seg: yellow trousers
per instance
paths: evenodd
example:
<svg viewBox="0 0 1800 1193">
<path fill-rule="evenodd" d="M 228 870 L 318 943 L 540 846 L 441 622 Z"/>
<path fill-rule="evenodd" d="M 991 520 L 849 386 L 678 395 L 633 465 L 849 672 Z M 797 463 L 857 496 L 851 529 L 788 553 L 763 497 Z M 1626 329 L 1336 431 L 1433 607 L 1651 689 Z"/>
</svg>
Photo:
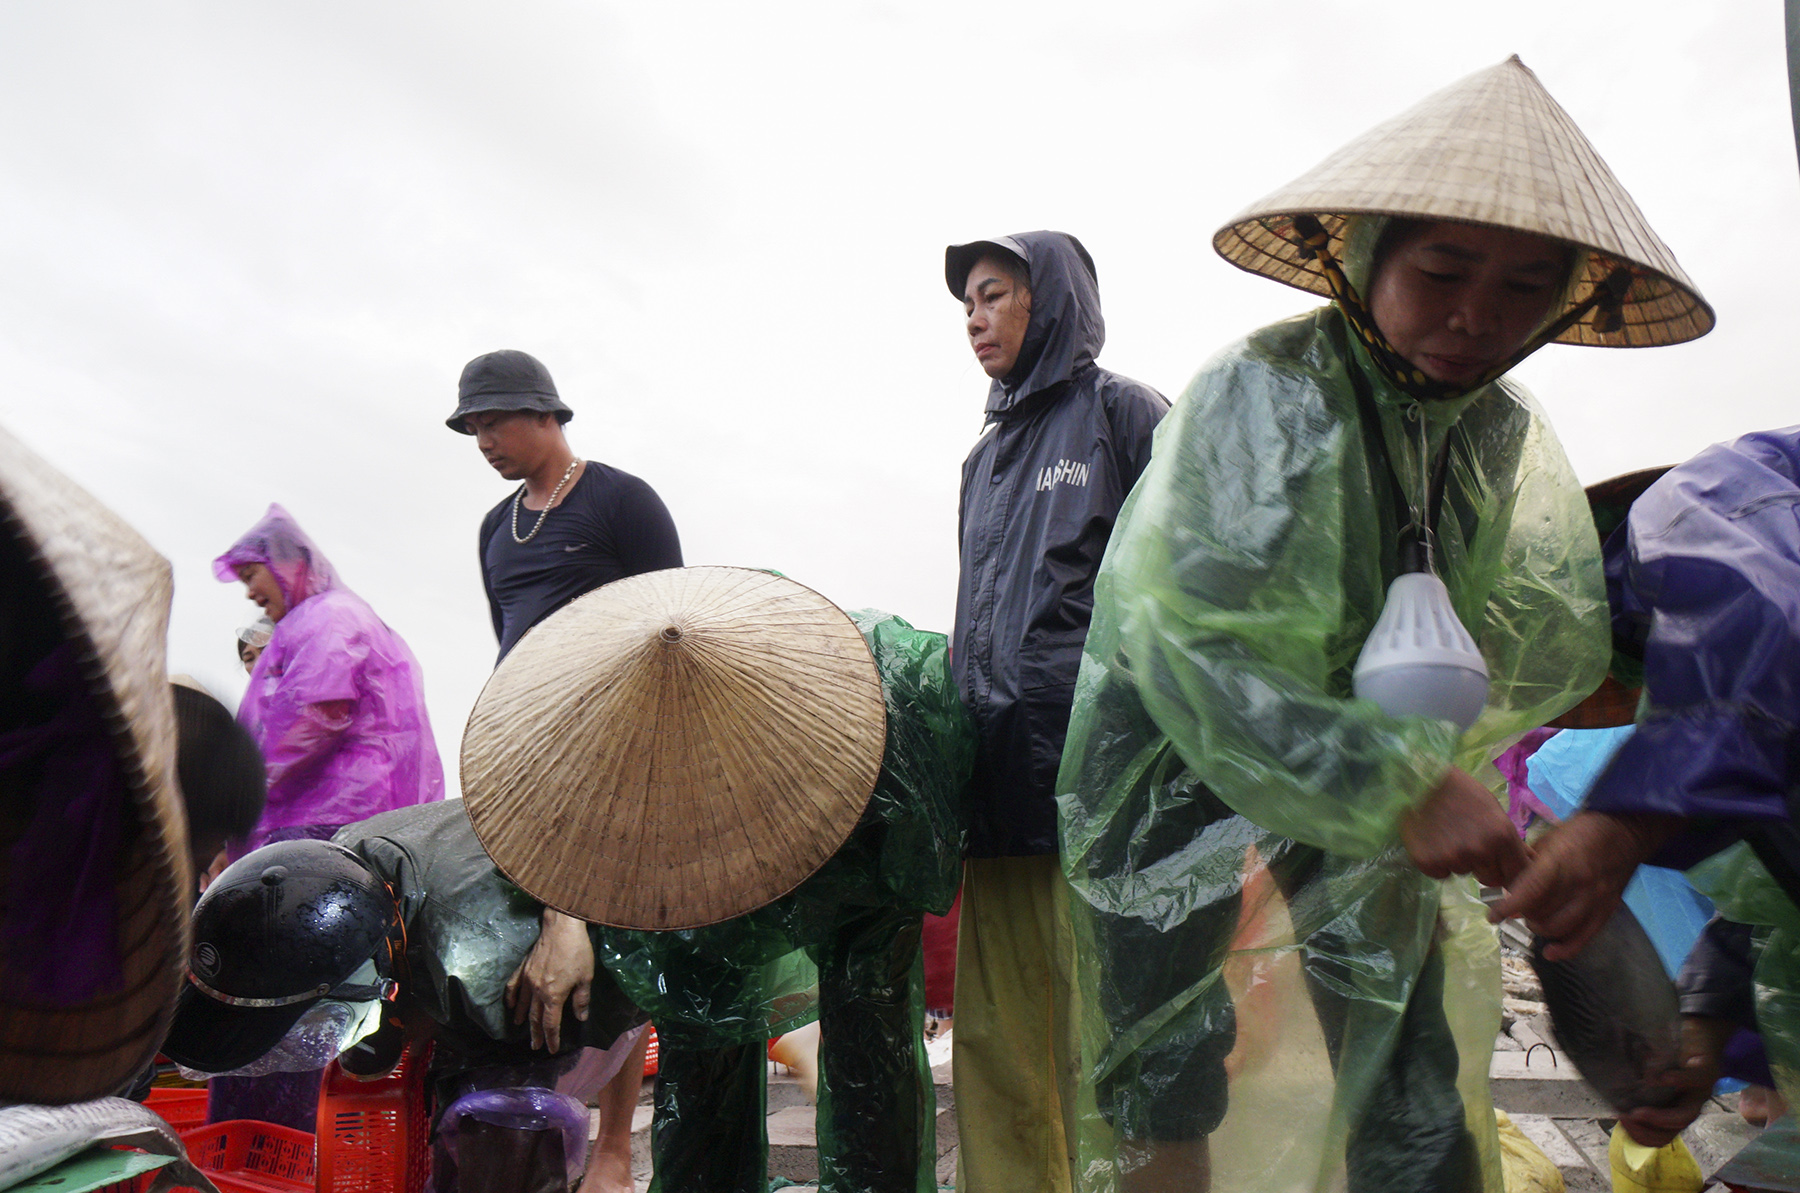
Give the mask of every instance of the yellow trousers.
<svg viewBox="0 0 1800 1193">
<path fill-rule="evenodd" d="M 1070 1193 L 1072 1181 L 1076 1071 L 1073 952 L 1066 888 L 1056 856 L 967 860 L 965 864 L 956 971 L 953 1043 L 953 1071 L 959 1145 L 957 1188 L 962 1193 Z"/>
</svg>

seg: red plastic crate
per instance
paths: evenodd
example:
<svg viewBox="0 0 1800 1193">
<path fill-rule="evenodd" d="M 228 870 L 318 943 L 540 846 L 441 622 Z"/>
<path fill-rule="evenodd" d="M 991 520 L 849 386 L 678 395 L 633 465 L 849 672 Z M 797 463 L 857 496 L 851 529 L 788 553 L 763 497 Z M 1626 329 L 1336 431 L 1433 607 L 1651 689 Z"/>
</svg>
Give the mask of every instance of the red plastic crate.
<svg viewBox="0 0 1800 1193">
<path fill-rule="evenodd" d="M 230 1120 L 182 1132 L 182 1140 L 194 1165 L 206 1172 L 223 1193 L 310 1193 L 314 1188 L 314 1136 L 280 1125 L 250 1120 Z"/>
<path fill-rule="evenodd" d="M 416 1052 L 409 1047 L 390 1076 L 364 1082 L 344 1073 L 335 1060 L 325 1071 L 318 1114 L 316 1193 L 422 1193 L 429 1170 L 429 1113 L 425 1079 L 429 1052 Z"/>
<path fill-rule="evenodd" d="M 652 1077 L 657 1075 L 659 1071 L 659 1042 L 654 1026 L 647 1026 L 648 1039 L 643 1070 L 643 1077 Z"/>
<path fill-rule="evenodd" d="M 151 1089 L 144 1102 L 147 1107 L 158 1114 L 178 1133 L 202 1126 L 206 1119 L 208 1094 L 206 1088 L 186 1088 L 160 1087 Z"/>
<path fill-rule="evenodd" d="M 180 1134 L 192 1163 L 207 1174 L 222 1193 L 312 1193 L 314 1186 L 314 1136 L 275 1124 L 246 1120 L 233 1120 L 187 1130 Z M 158 1169 L 100 1189 L 95 1193 L 146 1193 L 162 1171 Z M 190 1186 L 174 1186 L 168 1193 L 198 1193 Z"/>
</svg>

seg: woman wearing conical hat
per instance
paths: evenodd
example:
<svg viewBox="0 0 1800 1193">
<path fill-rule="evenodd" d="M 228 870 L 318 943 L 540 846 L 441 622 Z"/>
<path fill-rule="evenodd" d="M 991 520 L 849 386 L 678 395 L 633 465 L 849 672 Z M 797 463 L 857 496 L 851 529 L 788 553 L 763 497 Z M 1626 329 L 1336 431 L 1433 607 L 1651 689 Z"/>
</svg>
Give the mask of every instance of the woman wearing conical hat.
<svg viewBox="0 0 1800 1193">
<path fill-rule="evenodd" d="M 1100 580 L 1059 791 L 1083 976 L 1083 1075 L 1098 1109 L 1083 1122 L 1076 1172 L 1082 1189 L 1301 1189 L 1446 1193 L 1502 1187 L 1486 1060 L 1499 1025 L 1497 947 L 1469 876 L 1503 885 L 1527 857 L 1493 795 L 1492 757 L 1509 739 L 1571 707 L 1604 676 L 1609 646 L 1598 545 L 1579 485 L 1536 401 L 1504 373 L 1547 341 L 1635 348 L 1692 339 L 1711 328 L 1712 313 L 1567 115 L 1516 58 L 1453 85 L 1362 137 L 1223 227 L 1214 247 L 1239 267 L 1330 298 L 1330 305 L 1253 333 L 1207 362 L 1160 429 L 1153 460 L 1122 514 Z M 1489 691 L 1469 729 L 1427 713 L 1393 714 L 1353 693 L 1353 670 L 1398 575 L 1434 572 L 1485 665 Z M 1266 867 L 1274 881 L 1246 882 L 1246 868 Z"/>
</svg>

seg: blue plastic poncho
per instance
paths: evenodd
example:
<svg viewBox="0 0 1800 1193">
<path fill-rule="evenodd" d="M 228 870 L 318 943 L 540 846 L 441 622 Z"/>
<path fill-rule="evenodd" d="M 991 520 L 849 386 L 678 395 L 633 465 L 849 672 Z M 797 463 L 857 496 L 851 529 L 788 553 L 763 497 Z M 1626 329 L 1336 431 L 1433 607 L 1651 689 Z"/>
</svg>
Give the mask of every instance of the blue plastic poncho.
<svg viewBox="0 0 1800 1193">
<path fill-rule="evenodd" d="M 1421 404 L 1386 385 L 1333 306 L 1259 331 L 1206 364 L 1159 430 L 1151 465 L 1125 507 L 1102 569 L 1058 791 L 1082 982 L 1082 1112 L 1077 1178 L 1088 1193 L 1118 1189 L 1120 1171 L 1210 1137 L 1214 1189 L 1499 1190 L 1501 1177 L 1487 1069 L 1499 1018 L 1498 946 L 1468 879 L 1436 883 L 1415 870 L 1397 842 L 1399 820 L 1457 764 L 1500 788 L 1489 760 L 1515 736 L 1571 707 L 1600 681 L 1608 657 L 1598 544 L 1582 491 L 1534 400 L 1504 378 L 1460 398 Z M 1397 539 L 1406 518 L 1383 471 L 1391 468 L 1410 494 L 1447 438 L 1450 462 L 1436 557 L 1458 615 L 1478 641 L 1493 680 L 1486 711 L 1466 735 L 1442 720 L 1391 717 L 1351 694 L 1351 669 L 1399 565 Z M 1362 414 L 1355 383 L 1373 397 L 1374 425 Z"/>
<path fill-rule="evenodd" d="M 288 829 L 338 827 L 393 809 L 444 798 L 444 777 L 427 715 L 420 668 L 407 645 L 362 599 L 340 584 L 329 562 L 281 505 L 272 504 L 262 519 L 213 564 L 217 578 L 236 582 L 238 567 L 256 562 L 270 569 L 288 606 L 251 674 L 238 717 L 258 743 L 268 767 L 268 794 L 264 814 L 248 844 L 252 849 Z"/>
</svg>

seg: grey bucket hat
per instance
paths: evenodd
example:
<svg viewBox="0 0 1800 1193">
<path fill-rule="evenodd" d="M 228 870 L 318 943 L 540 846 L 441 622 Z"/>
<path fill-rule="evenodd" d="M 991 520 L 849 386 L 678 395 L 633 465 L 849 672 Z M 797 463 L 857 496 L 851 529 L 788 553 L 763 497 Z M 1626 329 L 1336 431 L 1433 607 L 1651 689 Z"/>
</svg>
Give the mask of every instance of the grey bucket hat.
<svg viewBox="0 0 1800 1193">
<path fill-rule="evenodd" d="M 519 350 L 505 349 L 488 353 L 471 360 L 463 369 L 459 383 L 458 405 L 445 424 L 462 434 L 473 434 L 464 421 L 469 414 L 491 411 L 534 411 L 554 414 L 560 424 L 570 421 L 574 414 L 561 400 L 548 370 L 534 357 Z"/>
</svg>

